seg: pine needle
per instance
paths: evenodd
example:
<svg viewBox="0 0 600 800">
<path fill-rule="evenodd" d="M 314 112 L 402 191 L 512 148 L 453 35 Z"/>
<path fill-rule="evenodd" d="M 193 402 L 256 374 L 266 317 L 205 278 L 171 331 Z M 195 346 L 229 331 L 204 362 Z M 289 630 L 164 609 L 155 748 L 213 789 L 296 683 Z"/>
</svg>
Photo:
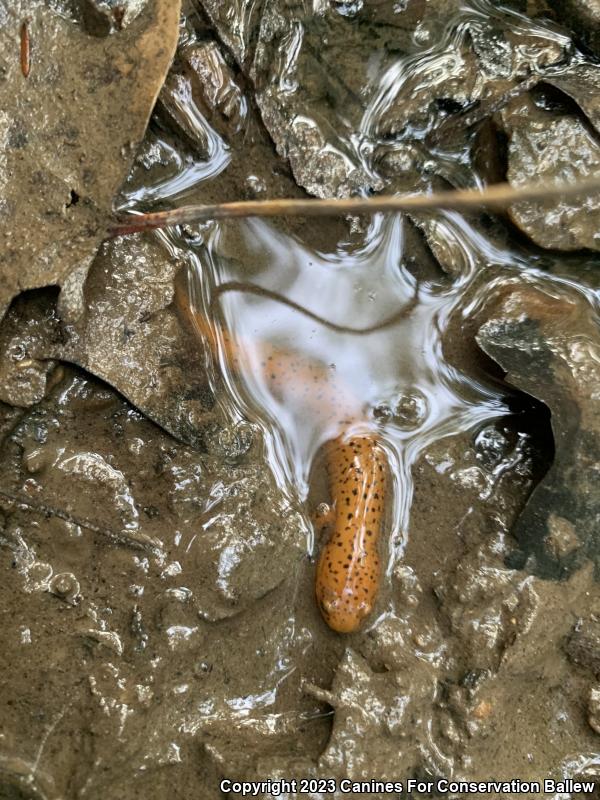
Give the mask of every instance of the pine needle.
<svg viewBox="0 0 600 800">
<path fill-rule="evenodd" d="M 600 192 L 600 174 L 575 182 L 550 182 L 524 185 L 516 187 L 508 183 L 498 183 L 483 189 L 463 189 L 427 194 L 379 195 L 367 198 L 321 199 L 284 199 L 239 201 L 208 205 L 191 205 L 168 210 L 131 216 L 126 220 L 116 222 L 108 231 L 111 237 L 171 226 L 216 220 L 249 217 L 302 216 L 331 216 L 351 214 L 382 212 L 414 212 L 440 209 L 464 211 L 482 208 L 504 209 L 518 202 L 563 199 L 593 193 Z"/>
</svg>

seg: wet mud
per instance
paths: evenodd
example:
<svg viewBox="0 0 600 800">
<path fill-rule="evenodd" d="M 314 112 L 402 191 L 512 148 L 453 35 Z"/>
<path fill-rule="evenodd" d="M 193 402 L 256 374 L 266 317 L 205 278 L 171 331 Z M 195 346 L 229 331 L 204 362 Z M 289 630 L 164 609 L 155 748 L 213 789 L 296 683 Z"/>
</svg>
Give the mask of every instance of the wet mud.
<svg viewBox="0 0 600 800">
<path fill-rule="evenodd" d="M 198 2 L 141 1 L 0 2 L 0 128 L 6 145 L 0 153 L 0 731 L 0 799 L 237 797 L 234 781 L 313 780 L 305 792 L 259 790 L 260 798 L 342 798 L 341 782 L 584 779 L 600 785 L 600 624 L 598 508 L 598 201 L 594 196 L 514 205 L 506 214 L 438 212 L 418 215 L 208 222 L 104 240 L 109 219 L 190 203 L 484 186 L 505 179 L 517 186 L 538 178 L 573 180 L 599 171 L 599 19 L 589 0 L 492 3 L 482 0 Z M 400 796 L 359 785 L 352 797 Z M 558 789 L 545 796 L 576 799 L 584 794 Z M 499 797 L 541 796 L 507 789 Z M 491 796 L 457 791 L 448 797 Z"/>
</svg>

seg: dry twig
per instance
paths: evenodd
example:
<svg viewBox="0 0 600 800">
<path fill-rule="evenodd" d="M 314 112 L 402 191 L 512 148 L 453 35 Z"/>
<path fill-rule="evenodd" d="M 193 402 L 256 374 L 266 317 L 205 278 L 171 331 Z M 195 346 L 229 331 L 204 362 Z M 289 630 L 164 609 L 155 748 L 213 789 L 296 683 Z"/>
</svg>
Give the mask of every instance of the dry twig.
<svg viewBox="0 0 600 800">
<path fill-rule="evenodd" d="M 415 212 L 439 209 L 454 210 L 471 210 L 483 207 L 499 209 L 504 209 L 518 202 L 568 198 L 600 191 L 600 175 L 573 183 L 547 183 L 531 184 L 515 187 L 507 183 L 499 183 L 483 189 L 462 189 L 428 194 L 380 195 L 368 198 L 326 199 L 288 199 L 240 201 L 209 205 L 194 205 L 163 211 L 132 216 L 126 221 L 117 222 L 109 230 L 110 237 L 170 226 L 216 220 L 247 217 L 300 216 L 330 216 L 362 213 L 385 212 Z"/>
</svg>

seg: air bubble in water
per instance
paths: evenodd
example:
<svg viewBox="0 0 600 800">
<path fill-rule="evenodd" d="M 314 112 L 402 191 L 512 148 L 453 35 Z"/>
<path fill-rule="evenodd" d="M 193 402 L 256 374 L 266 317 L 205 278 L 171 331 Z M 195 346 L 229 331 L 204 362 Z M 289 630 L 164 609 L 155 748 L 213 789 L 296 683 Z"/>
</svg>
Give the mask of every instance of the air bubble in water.
<svg viewBox="0 0 600 800">
<path fill-rule="evenodd" d="M 429 412 L 428 401 L 424 394 L 417 389 L 411 391 L 401 395 L 396 402 L 393 411 L 395 424 L 403 430 L 413 430 L 421 426 L 427 418 Z"/>
</svg>

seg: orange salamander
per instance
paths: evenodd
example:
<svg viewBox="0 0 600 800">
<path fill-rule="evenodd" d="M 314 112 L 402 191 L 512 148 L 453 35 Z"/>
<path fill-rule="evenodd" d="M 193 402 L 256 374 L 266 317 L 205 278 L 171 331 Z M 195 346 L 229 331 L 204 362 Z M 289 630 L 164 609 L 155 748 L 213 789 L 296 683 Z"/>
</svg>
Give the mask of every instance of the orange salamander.
<svg viewBox="0 0 600 800">
<path fill-rule="evenodd" d="M 341 633 L 355 632 L 372 609 L 378 592 L 381 574 L 378 549 L 384 511 L 387 466 L 385 454 L 373 433 L 345 435 L 345 431 L 360 420 L 360 410 L 350 399 L 351 395 L 336 375 L 321 364 L 309 362 L 298 353 L 280 350 L 268 343 L 260 343 L 261 366 L 271 391 L 276 392 L 284 384 L 289 392 L 290 386 L 301 395 L 304 403 L 326 423 L 332 423 L 341 433 L 325 445 L 326 466 L 332 506 L 325 523 L 333 530 L 321 552 L 316 569 L 316 597 L 321 614 L 330 628 Z M 214 357 L 218 351 L 215 329 L 204 316 L 191 307 L 187 293 L 178 284 L 176 294 L 178 305 L 201 337 L 207 341 Z M 226 360 L 234 368 L 238 367 L 242 349 L 226 331 L 220 331 L 221 343 Z"/>
<path fill-rule="evenodd" d="M 374 437 L 369 435 L 356 435 L 346 439 L 340 438 L 326 444 L 327 469 L 331 496 L 334 500 L 333 519 L 333 530 L 329 540 L 321 551 L 316 574 L 316 596 L 323 618 L 332 629 L 342 633 L 354 632 L 372 609 L 376 598 L 380 579 L 378 544 L 383 519 L 387 468 L 384 454 Z"/>
</svg>

